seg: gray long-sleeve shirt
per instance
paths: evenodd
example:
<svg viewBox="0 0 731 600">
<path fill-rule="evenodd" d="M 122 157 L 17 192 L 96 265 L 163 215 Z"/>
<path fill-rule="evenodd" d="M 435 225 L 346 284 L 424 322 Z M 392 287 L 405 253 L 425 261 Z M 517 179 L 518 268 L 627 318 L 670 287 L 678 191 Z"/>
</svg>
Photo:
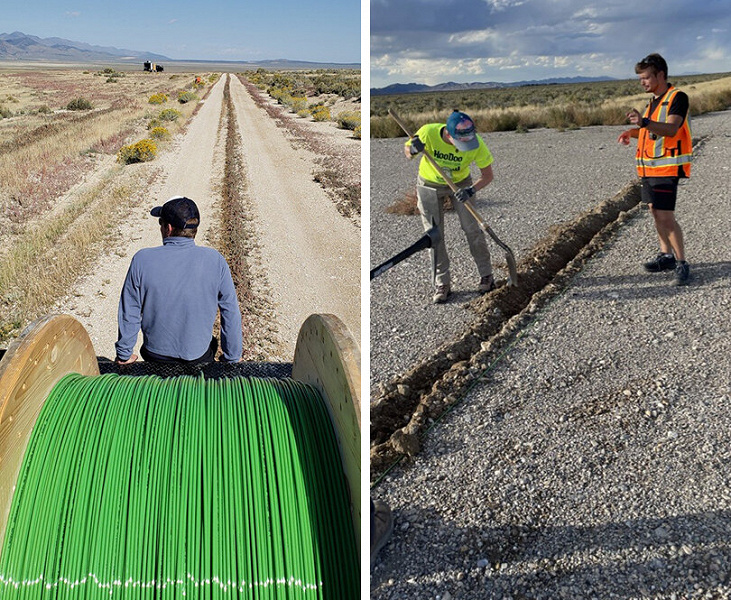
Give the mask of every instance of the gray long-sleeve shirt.
<svg viewBox="0 0 731 600">
<path fill-rule="evenodd" d="M 224 360 L 234 362 L 241 358 L 242 350 L 241 316 L 235 289 L 228 264 L 222 255 L 214 249 L 195 245 L 193 238 L 170 237 L 163 239 L 163 246 L 139 250 L 132 259 L 121 294 L 118 312 L 118 340 L 115 345 L 118 359 L 127 360 L 132 354 L 138 333 L 141 327 L 145 348 L 156 354 L 186 360 L 193 360 L 205 354 L 211 341 L 212 330 L 217 311 L 221 313 L 221 346 Z"/>
</svg>

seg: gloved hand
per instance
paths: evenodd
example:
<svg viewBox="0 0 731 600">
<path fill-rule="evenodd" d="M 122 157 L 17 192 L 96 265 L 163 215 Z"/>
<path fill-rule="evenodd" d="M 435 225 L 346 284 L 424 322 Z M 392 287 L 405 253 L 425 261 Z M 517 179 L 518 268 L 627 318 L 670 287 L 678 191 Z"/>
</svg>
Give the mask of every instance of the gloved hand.
<svg viewBox="0 0 731 600">
<path fill-rule="evenodd" d="M 473 186 L 470 186 L 465 188 L 459 189 L 454 195 L 456 200 L 463 203 L 475 195 L 476 192 Z"/>
<path fill-rule="evenodd" d="M 415 155 L 423 151 L 424 151 L 425 147 L 424 143 L 420 139 L 418 136 L 413 136 L 410 141 L 410 151 L 412 155 Z"/>
</svg>

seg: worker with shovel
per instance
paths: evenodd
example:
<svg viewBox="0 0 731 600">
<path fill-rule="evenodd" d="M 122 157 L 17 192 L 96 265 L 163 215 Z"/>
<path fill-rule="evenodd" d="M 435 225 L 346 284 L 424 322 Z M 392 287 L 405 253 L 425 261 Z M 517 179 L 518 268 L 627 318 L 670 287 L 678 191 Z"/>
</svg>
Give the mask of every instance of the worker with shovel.
<svg viewBox="0 0 731 600">
<path fill-rule="evenodd" d="M 493 156 L 484 141 L 477 135 L 473 120 L 465 113 L 455 110 L 444 123 L 432 123 L 424 125 L 405 144 L 404 151 L 407 158 L 411 159 L 425 150 L 451 177 L 453 182 L 459 189 L 453 193 L 448 183 L 426 156 L 421 158 L 417 182 L 417 203 L 425 230 L 429 230 L 436 224 L 443 233 L 444 202 L 451 194 L 456 201 L 453 203 L 480 275 L 479 292 L 485 293 L 495 288 L 489 249 L 479 224 L 463 203 L 472 197 L 493 180 L 492 162 Z M 451 293 L 450 264 L 442 234 L 431 251 L 435 269 L 435 292 L 433 298 L 434 303 L 445 303 Z M 470 166 L 473 162 L 480 170 L 480 177 L 473 182 L 470 172 Z"/>
</svg>

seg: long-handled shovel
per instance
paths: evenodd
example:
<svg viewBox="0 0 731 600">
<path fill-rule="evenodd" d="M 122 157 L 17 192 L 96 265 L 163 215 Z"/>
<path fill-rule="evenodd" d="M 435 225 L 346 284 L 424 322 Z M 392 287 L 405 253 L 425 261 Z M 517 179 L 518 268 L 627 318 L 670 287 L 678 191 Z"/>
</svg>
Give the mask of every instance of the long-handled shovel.
<svg viewBox="0 0 731 600">
<path fill-rule="evenodd" d="M 508 285 L 513 286 L 517 285 L 517 267 L 514 255 L 512 251 L 505 243 L 501 241 L 490 227 L 482 218 L 468 199 L 464 204 L 472 215 L 476 220 L 483 231 L 487 233 L 495 242 L 499 246 L 504 250 L 509 272 Z M 424 153 L 426 158 L 445 180 L 454 194 L 460 189 L 452 180 L 450 174 L 445 171 L 430 154 L 425 148 Z M 396 113 L 393 109 L 389 109 L 389 113 L 410 139 L 413 136 L 406 125 Z"/>
<path fill-rule="evenodd" d="M 418 240 L 410 246 L 375 268 L 370 271 L 370 279 L 372 280 L 402 261 L 421 250 L 433 247 L 437 244 L 440 235 L 438 226 L 434 225 Z"/>
</svg>

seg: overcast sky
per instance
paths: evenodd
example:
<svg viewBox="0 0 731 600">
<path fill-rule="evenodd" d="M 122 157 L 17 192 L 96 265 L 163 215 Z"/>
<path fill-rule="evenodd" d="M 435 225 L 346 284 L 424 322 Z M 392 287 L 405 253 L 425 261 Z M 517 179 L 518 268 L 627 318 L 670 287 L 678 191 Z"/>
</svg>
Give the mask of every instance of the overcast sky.
<svg viewBox="0 0 731 600">
<path fill-rule="evenodd" d="M 371 87 L 383 87 L 392 83 L 426 83 L 491 81 L 508 82 L 556 77 L 607 76 L 624 79 L 634 77 L 634 64 L 649 53 L 658 52 L 668 60 L 670 74 L 731 72 L 731 0 L 607 0 L 586 2 L 577 0 L 370 0 Z"/>
<path fill-rule="evenodd" d="M 18 31 L 43 38 L 58 37 L 91 44 L 158 53 L 173 59 L 227 60 L 251 61 L 281 58 L 321 62 L 359 63 L 361 54 L 361 0 L 146 0 L 32 0 L 4 3 L 0 17 L 0 34 Z"/>
</svg>

